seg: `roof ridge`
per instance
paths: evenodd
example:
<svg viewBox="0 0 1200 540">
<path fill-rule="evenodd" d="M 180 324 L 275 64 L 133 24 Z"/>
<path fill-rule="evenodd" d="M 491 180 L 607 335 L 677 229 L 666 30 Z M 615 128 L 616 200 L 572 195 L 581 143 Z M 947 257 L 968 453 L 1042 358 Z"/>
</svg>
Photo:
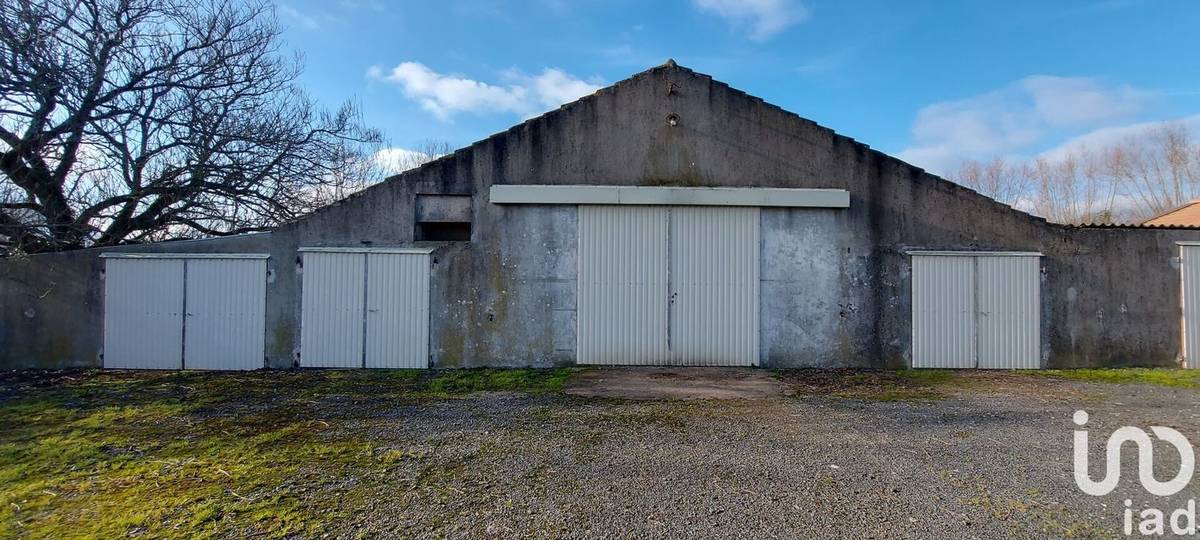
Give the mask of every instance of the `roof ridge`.
<svg viewBox="0 0 1200 540">
<path fill-rule="evenodd" d="M 927 176 L 946 188 L 965 191 L 1003 208 L 1017 213 L 1037 223 L 1053 226 L 1066 227 L 1070 226 L 1052 222 L 987 196 L 969 187 L 947 179 L 889 154 L 873 148 L 869 145 L 776 104 L 737 88 L 712 76 L 678 64 L 673 58 L 668 58 L 664 63 L 645 69 L 581 97 L 494 133 L 421 165 L 384 178 L 380 181 L 326 206 L 334 206 L 361 196 L 378 187 L 416 174 L 428 168 L 434 167 L 496 139 L 547 118 L 567 111 L 586 101 L 593 100 L 600 94 L 614 91 L 635 80 L 663 70 L 672 70 L 700 77 L 712 84 L 793 118 L 805 124 L 827 131 L 830 135 L 863 149 L 883 161 L 895 163 L 910 169 L 914 180 L 921 175 Z M 292 223 L 308 217 L 310 213 L 288 222 Z"/>
<path fill-rule="evenodd" d="M 406 177 L 414 175 L 421 171 L 441 164 L 477 147 L 550 116 L 563 112 L 587 100 L 592 100 L 599 94 L 613 90 L 636 79 L 664 69 L 674 69 L 695 73 L 689 69 L 678 65 L 671 57 L 665 62 L 635 73 L 625 78 L 603 87 L 583 96 L 513 125 L 501 131 L 491 134 L 413 168 L 390 175 L 375 183 L 328 204 L 278 225 L 280 227 L 300 222 L 327 208 L 339 205 L 365 195 L 370 192 L 394 181 L 399 181 Z"/>
<path fill-rule="evenodd" d="M 1037 222 L 1049 225 L 1062 226 L 1063 224 L 1050 222 L 1044 218 L 1019 209 L 983 194 L 974 189 L 929 172 L 923 168 L 881 151 L 852 137 L 840 133 L 836 130 L 769 101 L 732 86 L 709 75 L 678 65 L 679 69 L 707 79 L 713 84 L 725 88 L 734 93 L 745 97 L 813 126 L 827 131 L 833 136 L 844 140 L 865 150 L 882 159 L 900 164 L 912 170 L 915 174 L 927 176 L 952 189 L 963 190 L 985 199 L 997 205 L 1025 216 Z"/>
<path fill-rule="evenodd" d="M 518 130 L 537 121 L 572 108 L 585 101 L 593 99 L 599 94 L 613 90 L 635 79 L 648 75 L 653 72 L 665 69 L 676 69 L 692 73 L 696 73 L 685 67 L 678 65 L 671 57 L 665 62 L 635 73 L 625 78 L 603 87 L 583 96 L 513 125 L 501 131 L 493 133 L 483 138 L 456 149 L 452 152 L 413 168 L 385 178 L 381 183 L 419 170 L 445 159 L 452 157 L 457 154 L 488 142 L 507 133 Z"/>
</svg>

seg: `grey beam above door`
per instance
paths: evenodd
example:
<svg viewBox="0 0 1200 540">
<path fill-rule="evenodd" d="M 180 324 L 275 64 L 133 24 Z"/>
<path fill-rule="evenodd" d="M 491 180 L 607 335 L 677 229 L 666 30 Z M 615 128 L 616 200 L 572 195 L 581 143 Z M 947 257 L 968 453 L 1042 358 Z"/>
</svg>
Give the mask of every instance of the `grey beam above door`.
<svg viewBox="0 0 1200 540">
<path fill-rule="evenodd" d="M 495 204 L 552 204 L 717 206 L 800 207 L 833 208 L 849 208 L 849 192 L 842 189 L 758 188 L 700 187 L 593 186 L 589 185 L 493 185 L 490 189 L 489 201 Z"/>
</svg>

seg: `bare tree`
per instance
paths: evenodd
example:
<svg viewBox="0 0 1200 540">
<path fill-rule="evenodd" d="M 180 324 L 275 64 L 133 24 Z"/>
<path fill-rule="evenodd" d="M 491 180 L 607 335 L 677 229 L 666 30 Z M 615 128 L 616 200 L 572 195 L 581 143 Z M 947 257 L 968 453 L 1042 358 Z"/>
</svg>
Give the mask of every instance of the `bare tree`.
<svg viewBox="0 0 1200 540">
<path fill-rule="evenodd" d="M 1052 221 L 1064 223 L 1108 223 L 1120 221 L 1139 221 L 1181 206 L 1200 195 L 1200 144 L 1195 143 L 1189 130 L 1183 124 L 1168 124 L 1100 147 L 1096 150 L 1080 147 L 1053 158 L 1039 157 L 1024 163 L 1011 164 L 999 158 L 990 162 L 964 161 L 952 179 L 998 200 L 1032 212 Z"/>
<path fill-rule="evenodd" d="M 1028 189 L 1028 179 L 1012 166 L 1004 158 L 996 158 L 988 162 L 971 160 L 963 162 L 957 172 L 952 176 L 955 181 L 993 199 L 1010 204 L 1018 203 L 1025 195 Z"/>
<path fill-rule="evenodd" d="M 1093 153 L 1081 148 L 1056 161 L 1040 158 L 1025 166 L 1024 173 L 1036 190 L 1033 200 L 1034 212 L 1051 221 L 1063 223 L 1110 223 L 1114 221 L 1114 204 L 1116 199 L 1117 185 L 1101 166 Z"/>
<path fill-rule="evenodd" d="M 357 109 L 349 103 L 332 112 L 321 110 L 295 85 L 300 60 L 280 54 L 279 30 L 268 0 L 5 0 L 0 9 L 0 249 L 31 251 L 55 250 L 193 235 L 222 235 L 261 230 L 340 197 L 358 184 L 346 174 L 367 163 L 381 136 L 362 126 Z"/>
<path fill-rule="evenodd" d="M 1134 214 L 1143 218 L 1169 211 L 1186 203 L 1200 194 L 1200 146 L 1192 142 L 1190 133 L 1183 125 L 1169 124 L 1151 131 L 1141 138 L 1128 138 L 1108 148 L 1106 155 L 1106 164 L 1124 188 L 1135 209 Z"/>
</svg>

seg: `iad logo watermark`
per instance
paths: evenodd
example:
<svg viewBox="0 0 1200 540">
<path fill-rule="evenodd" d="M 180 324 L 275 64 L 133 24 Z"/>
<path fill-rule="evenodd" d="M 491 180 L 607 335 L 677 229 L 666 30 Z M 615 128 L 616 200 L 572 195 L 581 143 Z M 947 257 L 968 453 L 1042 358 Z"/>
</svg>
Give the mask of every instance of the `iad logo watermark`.
<svg viewBox="0 0 1200 540">
<path fill-rule="evenodd" d="M 1172 479 L 1164 482 L 1158 481 L 1153 475 L 1154 443 L 1147 432 L 1137 427 L 1125 426 L 1117 429 L 1109 437 L 1105 446 L 1106 456 L 1104 476 L 1098 481 L 1092 480 L 1089 471 L 1089 431 L 1081 429 L 1074 430 L 1074 478 L 1078 487 L 1088 495 L 1103 496 L 1112 492 L 1119 484 L 1121 472 L 1121 448 L 1130 441 L 1136 445 L 1138 453 L 1138 478 L 1143 488 L 1152 495 L 1163 497 L 1175 495 L 1187 487 L 1194 475 L 1195 465 L 1194 449 L 1185 436 L 1174 428 L 1152 425 L 1150 429 L 1157 439 L 1167 442 L 1178 452 L 1180 458 L 1179 471 Z M 1146 508 L 1138 512 L 1137 531 L 1144 535 L 1164 535 L 1168 527 L 1176 535 L 1197 535 L 1196 504 L 1195 499 L 1187 501 L 1184 507 L 1170 511 L 1169 517 L 1162 509 Z M 1134 534 L 1134 513 L 1131 500 L 1126 499 L 1123 520 L 1125 535 Z M 1074 413 L 1073 422 L 1081 428 L 1089 422 L 1088 412 L 1080 410 Z"/>
</svg>

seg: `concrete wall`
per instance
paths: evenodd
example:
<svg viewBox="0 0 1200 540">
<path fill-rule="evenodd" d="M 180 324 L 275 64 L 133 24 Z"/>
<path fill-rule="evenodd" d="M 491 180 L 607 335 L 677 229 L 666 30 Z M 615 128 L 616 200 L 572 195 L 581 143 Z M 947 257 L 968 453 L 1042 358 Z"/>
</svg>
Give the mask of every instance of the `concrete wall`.
<svg viewBox="0 0 1200 540">
<path fill-rule="evenodd" d="M 871 292 L 857 281 L 864 271 L 858 267 L 861 261 L 844 256 L 851 239 L 844 234 L 850 230 L 844 220 L 847 214 L 844 210 L 792 209 L 765 208 L 761 211 L 760 288 L 760 362 L 763 366 L 809 367 L 829 365 L 833 362 L 843 365 L 871 365 L 869 358 L 855 354 L 852 349 L 852 321 L 858 317 L 857 308 L 869 300 Z"/>
<path fill-rule="evenodd" d="M 1082 229 L 1053 225 L 976 194 L 704 76 L 670 64 L 646 72 L 380 184 L 267 235 L 130 248 L 152 250 L 266 251 L 274 275 L 268 288 L 267 353 L 269 367 L 292 367 L 299 358 L 300 267 L 296 247 L 410 245 L 414 239 L 415 198 L 419 194 L 470 195 L 473 216 L 472 241 L 438 250 L 433 270 L 431 352 L 435 366 L 524 365 L 546 366 L 573 363 L 575 334 L 576 210 L 569 206 L 499 206 L 487 202 L 492 184 L 567 184 L 841 188 L 852 195 L 848 210 L 764 209 L 762 215 L 762 364 L 769 366 L 905 366 L 909 356 L 911 297 L 908 249 L 1022 250 L 1043 252 L 1043 346 L 1046 363 L 1054 367 L 1132 364 L 1173 365 L 1180 352 L 1179 293 L 1175 240 L 1200 240 L 1200 230 L 1128 229 Z M 94 251 L 0 261 L 0 366 L 95 365 L 100 336 L 101 290 Z"/>
</svg>

